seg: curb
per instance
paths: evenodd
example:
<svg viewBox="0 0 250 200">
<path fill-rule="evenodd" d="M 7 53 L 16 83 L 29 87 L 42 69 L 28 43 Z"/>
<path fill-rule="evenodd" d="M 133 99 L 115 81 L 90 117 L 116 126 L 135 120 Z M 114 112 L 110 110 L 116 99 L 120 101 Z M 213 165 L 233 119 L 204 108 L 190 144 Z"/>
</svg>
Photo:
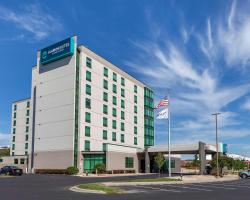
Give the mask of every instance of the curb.
<svg viewBox="0 0 250 200">
<path fill-rule="evenodd" d="M 72 186 L 74 187 L 70 187 L 69 190 L 74 192 L 87 193 L 102 194 L 106 194 L 106 192 L 96 190 L 92 190 L 82 189 L 76 186 Z"/>
</svg>

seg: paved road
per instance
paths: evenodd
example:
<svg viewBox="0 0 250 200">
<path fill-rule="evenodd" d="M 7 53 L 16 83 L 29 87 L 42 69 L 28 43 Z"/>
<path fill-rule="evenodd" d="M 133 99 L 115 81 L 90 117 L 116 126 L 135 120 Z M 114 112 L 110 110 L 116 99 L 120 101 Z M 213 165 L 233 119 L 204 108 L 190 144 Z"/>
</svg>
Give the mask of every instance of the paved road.
<svg viewBox="0 0 250 200">
<path fill-rule="evenodd" d="M 79 200 L 77 199 L 85 200 L 114 200 L 119 198 L 119 200 L 148 200 L 157 199 L 179 200 L 183 199 L 188 200 L 202 200 L 250 200 L 250 179 L 227 182 L 195 184 L 175 185 L 161 185 L 147 186 L 125 187 L 123 188 L 132 189 L 138 191 L 138 193 L 118 195 L 105 195 L 76 193 L 68 190 L 70 186 L 82 183 L 103 181 L 132 179 L 133 177 L 98 178 L 84 178 L 59 175 L 25 175 L 21 177 L 5 178 L 0 178 L 0 199 L 17 200 Z"/>
</svg>

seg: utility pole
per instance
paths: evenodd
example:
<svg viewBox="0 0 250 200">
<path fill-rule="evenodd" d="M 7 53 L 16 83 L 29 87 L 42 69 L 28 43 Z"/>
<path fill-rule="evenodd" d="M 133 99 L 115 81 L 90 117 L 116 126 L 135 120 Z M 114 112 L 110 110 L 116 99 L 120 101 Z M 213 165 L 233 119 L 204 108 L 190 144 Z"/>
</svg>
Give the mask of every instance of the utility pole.
<svg viewBox="0 0 250 200">
<path fill-rule="evenodd" d="M 216 113 L 211 114 L 215 116 L 216 128 L 216 165 L 217 173 L 217 177 L 219 177 L 219 157 L 218 153 L 219 155 L 218 150 L 218 125 L 217 121 L 218 115 L 222 114 L 218 112 Z"/>
</svg>

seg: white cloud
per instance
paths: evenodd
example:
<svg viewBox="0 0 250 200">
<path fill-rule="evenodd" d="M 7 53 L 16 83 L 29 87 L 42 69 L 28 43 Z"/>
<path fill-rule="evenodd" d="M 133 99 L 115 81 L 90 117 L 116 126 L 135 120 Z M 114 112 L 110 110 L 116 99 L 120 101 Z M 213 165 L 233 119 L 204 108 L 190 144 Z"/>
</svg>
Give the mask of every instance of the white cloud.
<svg viewBox="0 0 250 200">
<path fill-rule="evenodd" d="M 49 36 L 50 34 L 58 32 L 62 30 L 62 25 L 59 20 L 55 17 L 45 12 L 41 9 L 39 5 L 35 4 L 27 6 L 22 10 L 20 11 L 14 11 L 2 6 L 0 6 L 0 18 L 1 20 L 15 24 L 17 28 L 24 30 L 27 32 L 31 33 L 34 37 L 35 39 L 40 40 L 45 38 Z"/>
<path fill-rule="evenodd" d="M 242 108 L 248 110 L 250 110 L 250 99 L 249 99 L 243 104 Z"/>
<path fill-rule="evenodd" d="M 1 146 L 5 145 L 9 145 L 10 143 L 10 134 L 0 133 L 0 144 Z"/>
</svg>

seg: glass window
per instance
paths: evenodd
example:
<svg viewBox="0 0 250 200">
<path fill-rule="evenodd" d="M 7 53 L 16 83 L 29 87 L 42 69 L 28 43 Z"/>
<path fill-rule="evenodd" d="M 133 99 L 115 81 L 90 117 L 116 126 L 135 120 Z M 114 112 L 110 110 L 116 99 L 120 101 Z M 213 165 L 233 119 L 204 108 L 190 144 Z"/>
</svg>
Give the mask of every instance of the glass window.
<svg viewBox="0 0 250 200">
<path fill-rule="evenodd" d="M 26 116 L 29 116 L 30 111 L 28 109 L 26 112 Z"/>
<path fill-rule="evenodd" d="M 113 81 L 117 82 L 117 74 L 113 72 Z"/>
<path fill-rule="evenodd" d="M 125 160 L 125 167 L 128 168 L 133 168 L 134 166 L 134 158 L 132 157 L 126 157 Z"/>
<path fill-rule="evenodd" d="M 134 113 L 137 113 L 137 106 L 134 106 Z"/>
<path fill-rule="evenodd" d="M 13 142 L 15 142 L 15 136 L 13 136 L 12 141 Z"/>
<path fill-rule="evenodd" d="M 104 152 L 107 151 L 107 144 L 103 143 L 103 150 Z"/>
<path fill-rule="evenodd" d="M 122 87 L 121 89 L 121 96 L 124 97 L 125 97 L 125 91 Z"/>
<path fill-rule="evenodd" d="M 134 123 L 137 124 L 137 116 L 134 116 Z"/>
<path fill-rule="evenodd" d="M 29 118 L 26 118 L 26 124 L 29 124 Z"/>
<path fill-rule="evenodd" d="M 137 87 L 138 86 L 134 85 L 134 92 L 137 93 Z"/>
<path fill-rule="evenodd" d="M 112 132 L 112 141 L 116 141 L 116 133 L 114 132 Z"/>
<path fill-rule="evenodd" d="M 121 131 L 125 131 L 125 127 L 124 122 L 121 122 Z"/>
<path fill-rule="evenodd" d="M 13 126 L 16 126 L 16 120 L 13 121 Z"/>
<path fill-rule="evenodd" d="M 29 128 L 30 127 L 26 126 L 26 133 L 29 132 Z"/>
<path fill-rule="evenodd" d="M 103 93 L 103 100 L 107 102 L 108 102 L 108 93 L 104 92 Z"/>
<path fill-rule="evenodd" d="M 117 126 L 115 125 L 117 124 L 116 121 L 117 120 L 112 120 L 112 128 L 115 129 L 116 129 Z"/>
<path fill-rule="evenodd" d="M 103 82 L 103 88 L 108 89 L 108 81 L 104 79 Z"/>
<path fill-rule="evenodd" d="M 108 139 L 107 132 L 107 130 L 103 130 L 103 139 L 106 140 Z"/>
<path fill-rule="evenodd" d="M 15 144 L 12 144 L 12 150 L 15 150 Z"/>
<path fill-rule="evenodd" d="M 30 102 L 28 100 L 27 105 L 28 109 L 30 106 Z"/>
<path fill-rule="evenodd" d="M 114 83 L 113 85 L 113 92 L 116 93 L 117 93 L 117 87 Z"/>
<path fill-rule="evenodd" d="M 92 67 L 92 59 L 88 57 L 86 57 L 86 66 L 90 68 Z"/>
<path fill-rule="evenodd" d="M 89 126 L 85 126 L 85 136 L 90 137 L 90 127 Z"/>
<path fill-rule="evenodd" d="M 104 67 L 103 75 L 107 77 L 108 77 L 108 68 Z"/>
<path fill-rule="evenodd" d="M 14 164 L 18 164 L 18 159 L 16 157 L 14 160 Z"/>
<path fill-rule="evenodd" d="M 85 147 L 85 151 L 90 151 L 90 141 L 89 140 L 85 140 L 85 145 L 84 145 Z"/>
<path fill-rule="evenodd" d="M 108 119 L 105 117 L 103 117 L 103 126 L 106 127 L 108 126 Z"/>
<path fill-rule="evenodd" d="M 20 164 L 25 164 L 25 159 L 23 158 L 20 159 Z"/>
<path fill-rule="evenodd" d="M 85 112 L 85 122 L 86 122 L 90 123 L 91 121 L 91 114 L 89 112 Z"/>
<path fill-rule="evenodd" d="M 121 119 L 125 120 L 123 119 L 125 119 L 125 115 L 124 111 L 121 111 Z"/>
<path fill-rule="evenodd" d="M 25 141 L 28 141 L 28 135 L 25 135 Z"/>
<path fill-rule="evenodd" d="M 91 99 L 87 98 L 85 100 L 85 107 L 91 109 Z"/>
<path fill-rule="evenodd" d="M 121 108 L 125 108 L 125 103 L 123 99 L 121 99 Z"/>
<path fill-rule="evenodd" d="M 112 98 L 113 105 L 117 105 L 117 99 L 114 95 Z"/>
<path fill-rule="evenodd" d="M 115 118 L 117 115 L 117 113 L 116 108 L 113 108 L 112 110 L 112 114 Z"/>
<path fill-rule="evenodd" d="M 25 149 L 28 149 L 28 143 L 25 143 Z"/>
<path fill-rule="evenodd" d="M 137 103 L 137 97 L 138 96 L 134 95 L 134 103 Z"/>
<path fill-rule="evenodd" d="M 104 114 L 108 114 L 108 106 L 107 105 L 103 105 L 103 112 Z"/>
<path fill-rule="evenodd" d="M 86 94 L 91 95 L 91 86 L 87 84 L 86 85 Z"/>
<path fill-rule="evenodd" d="M 14 105 L 14 110 L 17 110 L 17 105 Z"/>
<path fill-rule="evenodd" d="M 125 86 L 125 80 L 122 76 L 121 78 L 121 85 L 124 86 Z"/>
<path fill-rule="evenodd" d="M 91 72 L 90 71 L 86 71 L 86 80 L 91 82 Z"/>
<path fill-rule="evenodd" d="M 125 139 L 124 134 L 121 134 L 121 142 L 124 143 L 125 141 Z"/>
<path fill-rule="evenodd" d="M 138 132 L 136 125 L 134 128 L 134 134 L 137 134 L 137 130 Z"/>
<path fill-rule="evenodd" d="M 134 145 L 137 145 L 137 137 L 134 137 Z"/>
<path fill-rule="evenodd" d="M 13 129 L 13 134 L 17 133 L 16 132 L 16 129 L 14 127 Z"/>
<path fill-rule="evenodd" d="M 16 112 L 15 112 L 13 117 L 16 118 Z"/>
</svg>

